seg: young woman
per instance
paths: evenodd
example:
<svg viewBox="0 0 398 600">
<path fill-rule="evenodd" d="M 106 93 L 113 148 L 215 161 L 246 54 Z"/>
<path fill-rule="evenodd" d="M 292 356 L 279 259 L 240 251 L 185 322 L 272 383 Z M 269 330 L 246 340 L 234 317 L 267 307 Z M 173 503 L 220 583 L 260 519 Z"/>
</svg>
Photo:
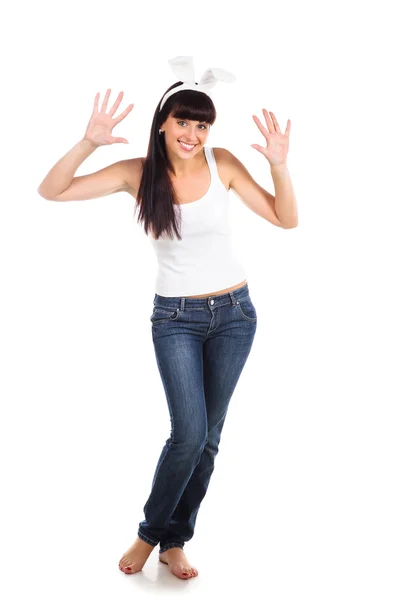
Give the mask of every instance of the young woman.
<svg viewBox="0 0 398 600">
<path fill-rule="evenodd" d="M 264 111 L 268 132 L 257 117 L 253 117 L 267 141 L 267 148 L 254 145 L 270 162 L 276 193 L 275 197 L 257 184 L 239 160 L 226 149 L 206 147 L 210 128 L 216 120 L 215 106 L 207 92 L 179 81 L 169 88 L 157 106 L 153 119 L 147 156 L 119 161 L 92 174 L 75 177 L 74 172 L 98 146 L 128 141 L 111 135 L 112 130 L 133 108 L 133 103 L 117 119 L 113 117 L 123 97 L 122 91 L 110 110 L 106 112 L 111 89 L 107 91 L 100 112 L 98 108 L 99 93 L 95 98 L 93 112 L 83 139 L 52 168 L 37 191 L 46 199 L 60 201 L 92 199 L 125 190 L 135 197 L 140 219 L 151 239 L 159 263 L 151 319 L 155 354 L 170 413 L 171 431 L 158 460 L 150 494 L 144 507 L 145 519 L 139 523 L 136 540 L 119 561 L 119 569 L 131 575 L 141 570 L 153 549 L 159 544 L 159 559 L 170 567 L 171 573 L 184 580 L 199 574 L 188 561 L 183 550 L 184 544 L 192 538 L 199 508 L 209 485 L 230 400 L 251 349 L 257 326 L 256 309 L 250 296 L 244 269 L 231 248 L 227 221 L 229 189 L 233 190 L 251 210 L 278 227 L 291 228 L 297 226 L 297 209 L 286 165 L 290 124 L 282 135 L 275 117 Z"/>
</svg>

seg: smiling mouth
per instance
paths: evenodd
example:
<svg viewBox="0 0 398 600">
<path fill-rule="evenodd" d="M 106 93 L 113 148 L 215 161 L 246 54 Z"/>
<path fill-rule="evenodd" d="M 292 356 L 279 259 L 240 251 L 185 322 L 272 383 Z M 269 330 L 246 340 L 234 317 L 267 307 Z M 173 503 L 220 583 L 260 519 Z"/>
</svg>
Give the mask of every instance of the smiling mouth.
<svg viewBox="0 0 398 600">
<path fill-rule="evenodd" d="M 187 145 L 179 140 L 178 141 L 179 143 L 182 148 L 187 151 L 192 151 L 197 144 L 193 145 Z"/>
</svg>

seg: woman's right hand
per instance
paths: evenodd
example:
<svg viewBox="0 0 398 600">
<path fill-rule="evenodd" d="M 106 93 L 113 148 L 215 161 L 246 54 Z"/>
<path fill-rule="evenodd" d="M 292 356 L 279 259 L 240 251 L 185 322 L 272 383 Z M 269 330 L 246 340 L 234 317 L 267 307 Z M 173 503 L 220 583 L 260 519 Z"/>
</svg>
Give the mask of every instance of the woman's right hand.
<svg viewBox="0 0 398 600">
<path fill-rule="evenodd" d="M 108 114 L 106 112 L 108 101 L 111 91 L 110 87 L 107 91 L 100 111 L 98 111 L 98 102 L 100 94 L 99 92 L 95 95 L 94 108 L 83 139 L 89 142 L 95 146 L 109 145 L 115 143 L 128 143 L 127 139 L 114 137 L 111 134 L 114 127 L 127 116 L 132 109 L 134 104 L 129 105 L 118 118 L 112 119 L 112 118 L 119 106 L 123 97 L 124 91 L 120 92 Z"/>
</svg>

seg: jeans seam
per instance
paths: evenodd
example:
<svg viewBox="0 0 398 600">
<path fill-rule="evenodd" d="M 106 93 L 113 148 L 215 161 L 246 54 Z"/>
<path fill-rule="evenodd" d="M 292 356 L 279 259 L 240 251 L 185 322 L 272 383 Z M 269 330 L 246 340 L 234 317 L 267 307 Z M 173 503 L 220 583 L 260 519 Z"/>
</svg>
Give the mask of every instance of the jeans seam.
<svg viewBox="0 0 398 600">
<path fill-rule="evenodd" d="M 138 532 L 138 536 L 144 541 L 151 545 L 157 546 L 156 545 L 160 542 L 156 542 L 149 538 L 139 530 Z"/>
<path fill-rule="evenodd" d="M 168 550 L 168 549 L 177 547 L 183 549 L 183 545 L 177 542 L 172 542 L 165 544 L 166 545 L 160 547 L 160 549 L 159 553 L 161 553 Z"/>
</svg>

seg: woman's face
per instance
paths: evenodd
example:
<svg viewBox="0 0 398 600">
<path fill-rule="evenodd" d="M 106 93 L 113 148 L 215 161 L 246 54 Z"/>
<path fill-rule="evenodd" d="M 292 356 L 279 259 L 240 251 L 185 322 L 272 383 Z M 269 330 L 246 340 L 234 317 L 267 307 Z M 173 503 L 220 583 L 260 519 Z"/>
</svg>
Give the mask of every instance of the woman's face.
<svg viewBox="0 0 398 600">
<path fill-rule="evenodd" d="M 178 118 L 173 117 L 169 115 L 167 119 L 160 128 L 164 133 L 166 146 L 167 150 L 175 153 L 182 158 L 189 158 L 201 151 L 207 140 L 210 129 L 210 124 L 208 123 Z"/>
</svg>

